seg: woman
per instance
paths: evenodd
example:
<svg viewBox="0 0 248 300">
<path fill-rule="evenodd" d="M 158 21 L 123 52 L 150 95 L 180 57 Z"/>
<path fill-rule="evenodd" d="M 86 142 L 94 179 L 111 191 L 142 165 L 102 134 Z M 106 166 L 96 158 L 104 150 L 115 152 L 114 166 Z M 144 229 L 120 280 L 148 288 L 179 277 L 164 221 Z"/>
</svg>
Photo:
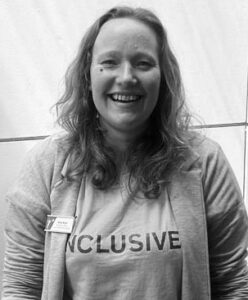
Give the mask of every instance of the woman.
<svg viewBox="0 0 248 300">
<path fill-rule="evenodd" d="M 117 7 L 107 12 L 92 25 L 82 40 L 78 55 L 68 70 L 65 94 L 57 104 L 59 122 L 68 133 L 50 137 L 43 141 L 29 154 L 18 182 L 8 196 L 10 204 L 6 227 L 6 251 L 3 287 L 3 299 L 180 299 L 186 300 L 229 299 L 248 299 L 246 255 L 247 241 L 247 217 L 238 186 L 231 170 L 219 146 L 213 142 L 188 131 L 189 115 L 186 109 L 178 64 L 169 47 L 165 30 L 156 16 L 148 10 Z"/>
</svg>

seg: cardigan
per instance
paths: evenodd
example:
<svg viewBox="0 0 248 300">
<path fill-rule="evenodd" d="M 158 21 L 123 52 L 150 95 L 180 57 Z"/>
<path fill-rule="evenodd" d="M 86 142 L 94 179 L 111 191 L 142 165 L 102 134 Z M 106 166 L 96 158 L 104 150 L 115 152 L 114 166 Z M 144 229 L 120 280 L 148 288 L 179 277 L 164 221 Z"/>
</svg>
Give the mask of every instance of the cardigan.
<svg viewBox="0 0 248 300">
<path fill-rule="evenodd" d="M 190 154 L 181 169 L 172 172 L 168 186 L 168 194 L 180 234 L 182 249 L 182 282 L 181 299 L 185 300 L 236 299 L 248 299 L 248 274 L 246 260 L 248 233 L 248 221 L 246 211 L 238 185 L 230 166 L 218 144 L 207 138 L 197 136 L 192 142 Z M 38 143 L 27 155 L 17 182 L 7 195 L 9 205 L 5 230 L 6 240 L 6 245 L 3 278 L 3 285 L 2 300 L 28 299 L 57 300 L 63 300 L 65 260 L 65 249 L 68 238 L 68 233 L 48 232 L 44 231 L 47 215 L 68 216 L 74 216 L 80 185 L 85 183 L 78 181 L 68 181 L 66 175 L 69 162 L 69 149 L 64 141 L 64 135 L 54 135 Z"/>
</svg>

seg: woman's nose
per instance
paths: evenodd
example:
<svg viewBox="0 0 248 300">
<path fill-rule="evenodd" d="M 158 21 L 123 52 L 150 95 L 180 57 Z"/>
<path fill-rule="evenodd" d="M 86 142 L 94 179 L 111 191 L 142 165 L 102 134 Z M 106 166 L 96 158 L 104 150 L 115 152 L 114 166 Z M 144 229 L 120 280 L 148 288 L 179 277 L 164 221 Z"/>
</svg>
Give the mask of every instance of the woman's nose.
<svg viewBox="0 0 248 300">
<path fill-rule="evenodd" d="M 137 83 L 137 79 L 135 75 L 135 71 L 130 63 L 124 63 L 119 69 L 118 75 L 116 79 L 116 82 L 119 84 L 129 84 L 134 85 Z"/>
</svg>

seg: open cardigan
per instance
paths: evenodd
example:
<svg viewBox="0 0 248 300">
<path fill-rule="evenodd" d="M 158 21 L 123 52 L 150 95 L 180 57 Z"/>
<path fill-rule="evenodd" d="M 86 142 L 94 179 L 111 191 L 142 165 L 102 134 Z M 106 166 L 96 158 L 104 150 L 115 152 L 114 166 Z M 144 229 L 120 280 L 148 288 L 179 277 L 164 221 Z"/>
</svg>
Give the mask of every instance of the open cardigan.
<svg viewBox="0 0 248 300">
<path fill-rule="evenodd" d="M 248 299 L 248 277 L 246 261 L 246 256 L 248 236 L 248 226 L 247 215 L 238 185 L 231 169 L 220 147 L 214 142 L 206 138 L 197 137 L 194 141 L 189 156 L 180 171 L 175 171 L 171 176 L 167 188 L 176 222 L 179 229 L 182 248 L 182 276 L 181 299 L 185 300 L 236 299 Z M 28 299 L 57 300 L 63 300 L 65 258 L 65 249 L 68 238 L 67 233 L 44 232 L 47 215 L 74 216 L 81 181 L 67 181 L 66 176 L 69 153 L 68 149 L 65 145 L 63 136 L 56 135 L 43 140 L 33 149 L 28 154 L 17 182 L 7 196 L 9 204 L 5 233 L 6 237 L 6 246 L 4 267 L 2 300 Z"/>
</svg>

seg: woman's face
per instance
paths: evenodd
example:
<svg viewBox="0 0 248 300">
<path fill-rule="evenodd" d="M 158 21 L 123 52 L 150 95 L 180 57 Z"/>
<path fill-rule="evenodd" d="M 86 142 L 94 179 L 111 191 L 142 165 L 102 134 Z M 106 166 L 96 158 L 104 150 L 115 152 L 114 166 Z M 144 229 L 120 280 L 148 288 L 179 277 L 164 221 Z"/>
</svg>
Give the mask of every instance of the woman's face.
<svg viewBox="0 0 248 300">
<path fill-rule="evenodd" d="M 91 80 L 91 89 L 94 103 L 99 114 L 102 125 L 107 129 L 112 129 L 133 134 L 140 132 L 144 129 L 145 125 L 156 105 L 158 100 L 161 75 L 159 63 L 158 46 L 155 34 L 151 28 L 139 21 L 128 18 L 121 18 L 108 21 L 102 27 L 97 37 L 93 48 L 91 70 L 90 68 Z"/>
</svg>

